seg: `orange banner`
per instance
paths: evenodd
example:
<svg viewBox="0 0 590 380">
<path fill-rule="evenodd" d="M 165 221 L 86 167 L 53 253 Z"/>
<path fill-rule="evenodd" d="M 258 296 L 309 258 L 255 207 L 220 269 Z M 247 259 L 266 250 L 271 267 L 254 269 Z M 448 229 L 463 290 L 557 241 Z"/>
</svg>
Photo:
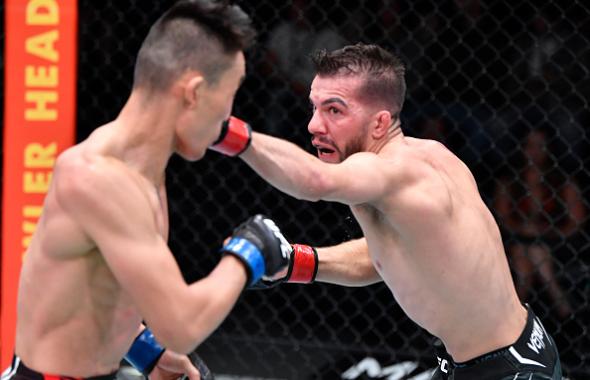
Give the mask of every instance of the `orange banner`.
<svg viewBox="0 0 590 380">
<path fill-rule="evenodd" d="M 24 255 L 40 216 L 44 197 L 48 189 L 56 156 L 75 142 L 77 37 L 77 2 L 73 0 L 5 0 L 5 35 L 4 142 L 2 218 L 2 248 L 0 320 L 0 355 L 2 369 L 8 366 L 13 353 L 16 316 L 16 301 L 19 274 Z"/>
</svg>

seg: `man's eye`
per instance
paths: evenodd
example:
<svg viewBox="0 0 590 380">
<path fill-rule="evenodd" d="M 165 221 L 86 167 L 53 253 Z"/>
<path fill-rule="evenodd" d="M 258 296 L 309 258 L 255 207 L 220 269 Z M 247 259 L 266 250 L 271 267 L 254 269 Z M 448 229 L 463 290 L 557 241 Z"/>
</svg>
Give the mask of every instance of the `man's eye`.
<svg viewBox="0 0 590 380">
<path fill-rule="evenodd" d="M 330 107 L 328 111 L 332 114 L 339 114 L 340 112 L 338 108 L 334 107 Z"/>
</svg>

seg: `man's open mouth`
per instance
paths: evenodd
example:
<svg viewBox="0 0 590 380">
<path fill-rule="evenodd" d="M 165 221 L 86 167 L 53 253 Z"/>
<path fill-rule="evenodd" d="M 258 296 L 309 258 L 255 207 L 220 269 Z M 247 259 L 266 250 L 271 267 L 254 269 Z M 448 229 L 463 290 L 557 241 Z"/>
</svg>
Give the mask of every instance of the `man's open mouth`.
<svg viewBox="0 0 590 380">
<path fill-rule="evenodd" d="M 335 152 L 335 150 L 323 147 L 317 147 L 317 150 L 322 154 L 331 154 Z"/>
<path fill-rule="evenodd" d="M 317 150 L 317 155 L 320 160 L 327 162 L 336 162 L 338 157 L 338 151 L 336 147 L 328 143 L 325 143 L 317 140 L 320 140 L 315 138 L 312 142 L 313 147 Z"/>
</svg>

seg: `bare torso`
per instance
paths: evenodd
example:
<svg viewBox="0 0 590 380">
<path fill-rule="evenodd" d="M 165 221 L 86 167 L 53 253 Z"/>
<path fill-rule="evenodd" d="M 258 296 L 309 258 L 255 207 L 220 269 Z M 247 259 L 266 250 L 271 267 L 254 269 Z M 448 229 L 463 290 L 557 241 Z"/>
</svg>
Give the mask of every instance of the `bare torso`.
<svg viewBox="0 0 590 380">
<path fill-rule="evenodd" d="M 155 221 L 165 240 L 168 233 L 168 222 L 165 189 L 163 185 L 158 189 L 146 179 L 110 152 L 102 150 L 104 133 L 100 132 L 83 143 L 65 152 L 59 159 L 55 169 L 54 181 L 46 197 L 44 212 L 25 258 L 20 278 L 16 346 L 16 353 L 27 366 L 46 373 L 71 376 L 85 377 L 110 373 L 118 369 L 120 361 L 129 348 L 139 329 L 141 318 L 128 294 L 122 290 L 97 247 L 85 234 L 77 223 L 68 215 L 56 194 L 56 185 L 61 179 L 60 172 L 64 165 L 75 161 L 82 162 L 105 158 L 113 161 L 115 170 L 123 170 L 143 189 L 154 214 Z"/>
<path fill-rule="evenodd" d="M 402 308 L 413 320 L 443 341 L 447 350 L 457 362 L 465 361 L 498 348 L 512 344 L 519 336 L 525 326 L 526 312 L 516 295 L 499 231 L 492 215 L 479 195 L 475 181 L 466 166 L 442 145 L 434 141 L 406 138 L 404 146 L 397 150 L 395 160 L 407 165 L 415 174 L 411 183 L 371 204 L 352 206 L 352 211 L 362 227 L 374 265 Z M 395 157 L 382 157 L 387 160 Z"/>
</svg>

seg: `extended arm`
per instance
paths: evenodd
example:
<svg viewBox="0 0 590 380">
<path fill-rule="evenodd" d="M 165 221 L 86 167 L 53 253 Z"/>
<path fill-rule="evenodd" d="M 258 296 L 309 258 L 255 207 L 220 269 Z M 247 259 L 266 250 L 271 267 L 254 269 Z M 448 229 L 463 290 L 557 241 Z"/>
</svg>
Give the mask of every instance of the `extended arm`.
<svg viewBox="0 0 590 380">
<path fill-rule="evenodd" d="M 299 199 L 314 200 L 320 199 L 322 194 L 319 182 L 315 181 L 325 164 L 312 155 L 306 152 L 294 144 L 284 140 L 259 133 L 253 133 L 251 145 L 240 157 L 261 176 L 278 189 Z"/>
<path fill-rule="evenodd" d="M 384 167 L 375 153 L 356 153 L 341 163 L 337 164 L 325 163 L 288 141 L 259 133 L 253 133 L 251 145 L 240 157 L 261 176 L 278 189 L 299 199 L 315 201 L 319 200 L 336 201 L 350 205 L 371 201 L 381 196 L 387 189 L 387 185 L 391 179 L 389 174 L 383 172 Z M 388 165 L 387 170 L 392 171 L 393 165 Z"/>
</svg>

